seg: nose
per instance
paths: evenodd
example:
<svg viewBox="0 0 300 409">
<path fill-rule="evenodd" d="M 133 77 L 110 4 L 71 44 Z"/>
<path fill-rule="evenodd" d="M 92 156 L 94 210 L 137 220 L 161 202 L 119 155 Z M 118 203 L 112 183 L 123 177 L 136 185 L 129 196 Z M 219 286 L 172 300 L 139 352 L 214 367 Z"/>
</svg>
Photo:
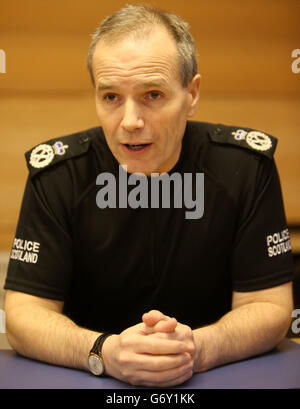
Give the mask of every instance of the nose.
<svg viewBox="0 0 300 409">
<path fill-rule="evenodd" d="M 124 105 L 124 111 L 123 118 L 121 124 L 122 128 L 128 132 L 133 132 L 142 129 L 144 126 L 144 122 L 139 113 L 139 110 L 135 102 L 131 100 L 127 100 L 125 104 Z"/>
</svg>

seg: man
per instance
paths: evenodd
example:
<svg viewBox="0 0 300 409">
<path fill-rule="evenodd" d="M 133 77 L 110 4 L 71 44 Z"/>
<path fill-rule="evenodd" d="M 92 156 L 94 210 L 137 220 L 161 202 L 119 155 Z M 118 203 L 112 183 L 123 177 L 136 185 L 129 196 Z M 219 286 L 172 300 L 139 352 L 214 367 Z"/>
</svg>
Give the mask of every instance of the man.
<svg viewBox="0 0 300 409">
<path fill-rule="evenodd" d="M 50 363 L 90 370 L 95 374 L 106 374 L 134 385 L 153 386 L 171 386 L 181 384 L 195 373 L 270 350 L 282 340 L 289 328 L 292 306 L 291 275 L 292 267 L 291 254 L 278 177 L 272 156 L 277 145 L 274 137 L 249 129 L 186 121 L 196 112 L 199 97 L 200 77 L 197 70 L 194 46 L 186 24 L 176 16 L 143 6 L 128 6 L 106 19 L 95 34 L 89 51 L 88 62 L 95 90 L 97 115 L 102 126 L 41 144 L 26 154 L 30 175 L 28 179 L 5 286 L 6 292 L 7 335 L 11 345 L 21 354 Z M 186 206 L 154 207 L 98 206 L 95 199 L 99 193 L 98 175 L 111 174 L 117 179 L 116 190 L 119 200 L 123 189 L 120 165 L 127 171 L 128 180 L 133 173 L 145 175 L 146 181 L 152 181 L 159 174 L 204 174 L 204 215 L 195 219 L 185 218 Z M 197 185 L 194 178 L 189 187 L 197 194 Z"/>
</svg>

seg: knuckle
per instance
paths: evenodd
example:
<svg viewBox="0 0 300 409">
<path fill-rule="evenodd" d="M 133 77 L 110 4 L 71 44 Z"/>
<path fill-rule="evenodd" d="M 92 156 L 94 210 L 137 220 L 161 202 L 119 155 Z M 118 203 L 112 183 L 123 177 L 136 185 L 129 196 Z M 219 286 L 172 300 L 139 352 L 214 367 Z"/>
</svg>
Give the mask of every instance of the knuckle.
<svg viewBox="0 0 300 409">
<path fill-rule="evenodd" d="M 135 386 L 139 385 L 139 381 L 136 376 L 132 375 L 131 375 L 127 377 L 129 384 L 133 385 L 131 386 Z"/>
<path fill-rule="evenodd" d="M 130 338 L 128 336 L 124 335 L 120 335 L 120 346 L 122 349 L 127 348 L 129 347 L 130 343 Z"/>
<path fill-rule="evenodd" d="M 128 359 L 128 355 L 125 353 L 124 352 L 120 352 L 119 355 L 119 360 L 118 358 L 119 363 L 121 366 L 125 366 L 128 365 L 129 361 Z"/>
<path fill-rule="evenodd" d="M 196 350 L 195 345 L 191 343 L 189 346 L 189 352 L 192 359 L 194 359 L 194 354 L 195 356 Z"/>
<path fill-rule="evenodd" d="M 124 368 L 121 368 L 120 372 L 121 372 L 122 377 L 126 379 L 130 379 L 130 373 L 126 367 L 122 367 Z"/>
<path fill-rule="evenodd" d="M 184 376 L 183 382 L 184 381 L 191 378 L 193 374 L 193 371 L 191 370 L 187 372 Z"/>
<path fill-rule="evenodd" d="M 188 363 L 190 360 L 190 353 L 186 351 L 182 354 L 182 363 L 183 365 Z"/>
<path fill-rule="evenodd" d="M 178 349 L 180 352 L 185 353 L 186 349 L 186 346 L 184 342 L 183 341 L 179 341 L 178 345 Z"/>
</svg>

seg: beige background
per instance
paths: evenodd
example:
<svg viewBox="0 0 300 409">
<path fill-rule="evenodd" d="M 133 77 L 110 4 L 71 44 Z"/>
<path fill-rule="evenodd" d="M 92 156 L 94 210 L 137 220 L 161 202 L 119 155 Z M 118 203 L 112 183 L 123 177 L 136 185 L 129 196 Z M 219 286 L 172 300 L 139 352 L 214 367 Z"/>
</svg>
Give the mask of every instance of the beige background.
<svg viewBox="0 0 300 409">
<path fill-rule="evenodd" d="M 6 74 L 0 74 L 0 187 L 1 191 L 0 214 L 0 250 L 8 250 L 12 242 L 27 172 L 23 153 L 39 142 L 98 124 L 94 109 L 93 92 L 85 66 L 85 60 L 91 34 L 99 22 L 107 15 L 125 5 L 125 1 L 112 0 L 108 2 L 97 0 L 55 0 L 49 1 L 29 0 L 1 0 L 0 27 L 0 48 L 6 52 Z M 293 49 L 300 48 L 300 28 L 299 24 L 300 0 L 187 0 L 159 0 L 151 3 L 179 14 L 190 23 L 199 53 L 199 66 L 202 77 L 202 90 L 200 106 L 195 119 L 257 128 L 277 136 L 279 140 L 276 157 L 282 181 L 287 217 L 290 224 L 300 224 L 300 74 L 294 74 L 291 69 Z"/>
<path fill-rule="evenodd" d="M 24 157 L 24 152 L 42 141 L 98 125 L 94 107 L 93 92 L 85 65 L 85 61 L 91 33 L 104 17 L 125 5 L 126 1 L 111 0 L 107 2 L 99 0 L 54 0 L 50 1 L 30 0 L 1 0 L 0 25 L 0 48 L 6 52 L 6 74 L 0 74 L 0 250 L 2 256 L 1 281 L 5 273 L 5 262 L 13 239 L 27 173 Z M 202 88 L 200 105 L 194 119 L 256 128 L 278 137 L 279 143 L 275 156 L 280 173 L 287 217 L 289 225 L 300 226 L 300 74 L 294 74 L 291 69 L 293 49 L 300 49 L 300 0 L 161 0 L 148 2 L 179 14 L 190 23 L 199 53 L 199 68 L 202 75 Z M 296 229 L 291 239 L 294 250 L 300 252 L 300 236 Z"/>
</svg>

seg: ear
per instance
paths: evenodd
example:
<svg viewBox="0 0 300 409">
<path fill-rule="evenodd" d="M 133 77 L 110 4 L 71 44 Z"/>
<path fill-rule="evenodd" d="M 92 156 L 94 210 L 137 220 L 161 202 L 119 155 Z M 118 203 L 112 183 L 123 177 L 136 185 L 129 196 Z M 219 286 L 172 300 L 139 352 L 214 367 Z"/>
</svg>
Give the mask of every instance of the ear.
<svg viewBox="0 0 300 409">
<path fill-rule="evenodd" d="M 198 106 L 200 91 L 201 74 L 196 74 L 188 86 L 188 89 L 190 101 L 190 105 L 188 109 L 188 117 L 192 117 L 195 113 Z"/>
</svg>

